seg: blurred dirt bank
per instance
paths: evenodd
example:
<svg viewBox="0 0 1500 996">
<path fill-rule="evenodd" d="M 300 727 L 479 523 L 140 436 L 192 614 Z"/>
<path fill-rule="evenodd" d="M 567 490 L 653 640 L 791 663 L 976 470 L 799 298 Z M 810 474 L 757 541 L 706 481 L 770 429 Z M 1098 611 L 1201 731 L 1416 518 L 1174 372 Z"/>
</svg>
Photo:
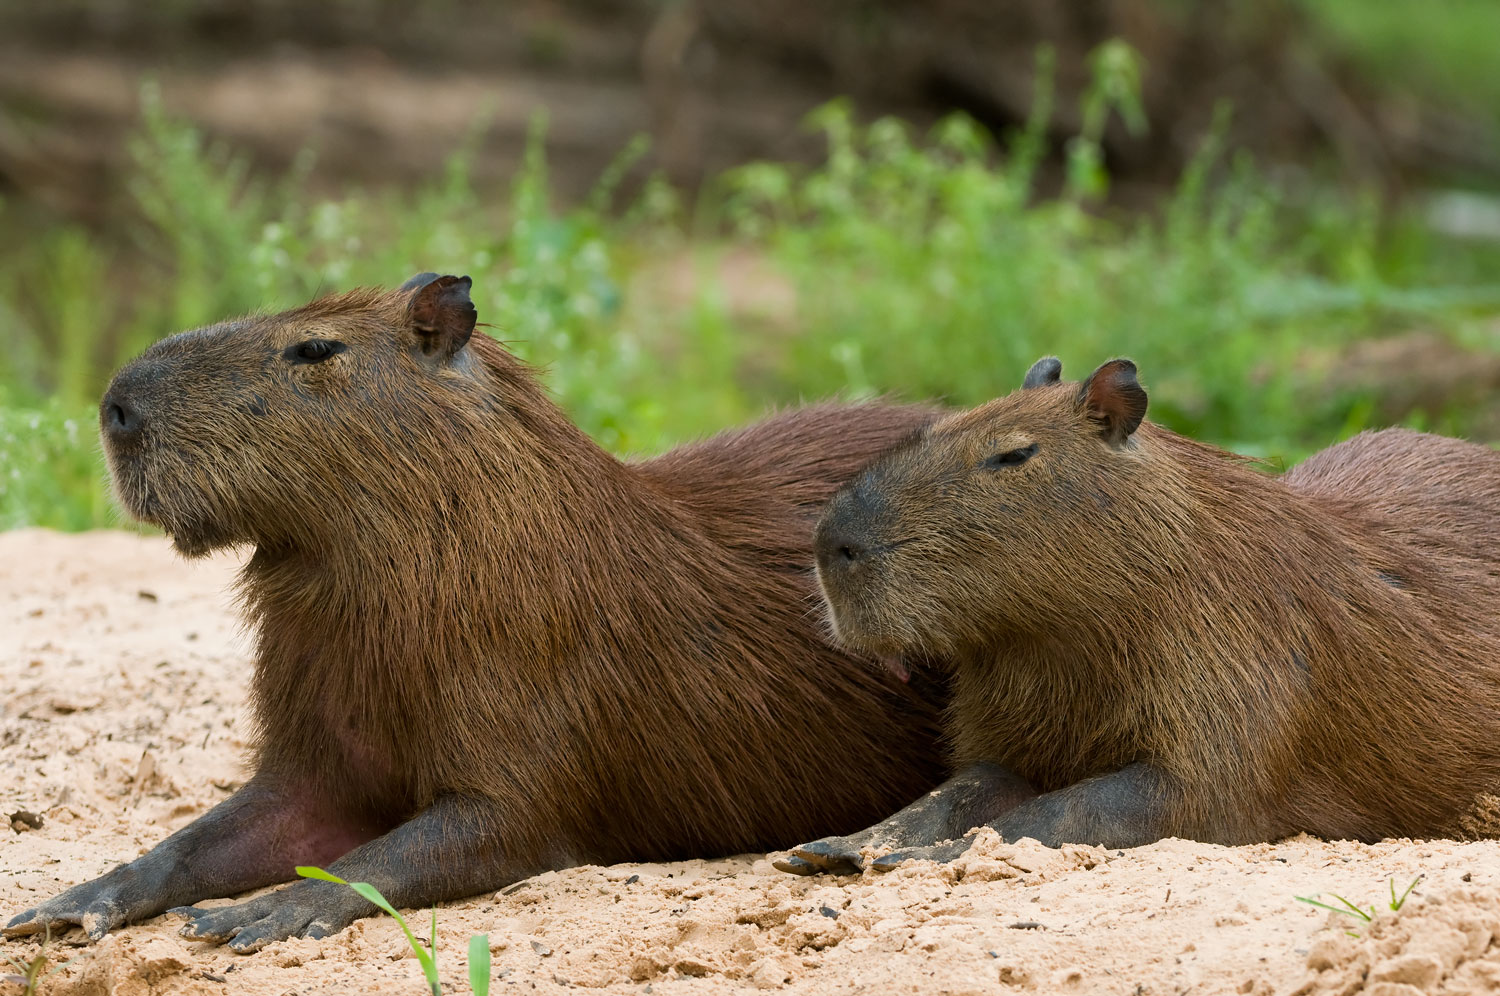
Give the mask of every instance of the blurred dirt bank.
<svg viewBox="0 0 1500 996">
<path fill-rule="evenodd" d="M 804 113 L 835 96 L 850 95 L 864 114 L 895 113 L 920 125 L 952 110 L 965 110 L 1000 135 L 1023 122 L 1035 99 L 1035 52 L 1044 43 L 1056 52 L 1055 144 L 1079 131 L 1079 98 L 1090 78 L 1088 54 L 1103 41 L 1120 36 L 1141 52 L 1146 62 L 1143 101 L 1150 131 L 1133 137 L 1116 121 L 1105 134 L 1108 168 L 1128 187 L 1170 182 L 1201 139 L 1220 100 L 1235 106 L 1233 143 L 1270 162 L 1331 160 L 1343 176 L 1397 183 L 1414 174 L 1495 167 L 1495 145 L 1446 108 L 1382 94 L 1320 44 L 1293 0 L 1183 4 L 1157 0 L 853 0 L 818 5 L 794 0 L 539 0 L 510 4 L 441 0 L 420 4 L 368 0 L 319 5 L 271 0 L 138 4 L 117 0 L 61 0 L 0 5 L 0 194 L 43 203 L 72 217 L 98 221 L 122 196 L 125 138 L 137 125 L 142 76 L 159 80 L 167 107 L 271 166 L 285 166 L 305 147 L 318 152 L 314 182 L 326 188 L 349 182 L 405 182 L 432 175 L 477 121 L 491 122 L 478 146 L 474 172 L 482 179 L 514 173 L 532 112 L 544 107 L 550 119 L 549 151 L 560 190 L 576 195 L 640 132 L 653 137 L 653 152 L 639 170 L 658 168 L 688 186 L 749 158 L 810 159 L 821 144 L 798 125 Z"/>
</svg>

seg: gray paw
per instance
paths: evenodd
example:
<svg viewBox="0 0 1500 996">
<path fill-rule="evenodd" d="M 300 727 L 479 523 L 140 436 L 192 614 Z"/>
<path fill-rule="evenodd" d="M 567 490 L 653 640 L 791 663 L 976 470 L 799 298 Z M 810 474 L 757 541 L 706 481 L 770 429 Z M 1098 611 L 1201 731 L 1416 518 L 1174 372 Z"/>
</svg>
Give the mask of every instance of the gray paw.
<svg viewBox="0 0 1500 996">
<path fill-rule="evenodd" d="M 348 888 L 321 882 L 298 882 L 286 888 L 236 905 L 204 909 L 196 907 L 179 907 L 169 911 L 186 917 L 189 921 L 179 930 L 182 937 L 224 944 L 239 953 L 251 953 L 272 942 L 293 937 L 326 937 L 343 929 L 359 918 L 374 913 L 377 908 Z"/>
<path fill-rule="evenodd" d="M 48 930 L 58 934 L 72 926 L 81 926 L 89 938 L 94 941 L 100 940 L 110 931 L 124 925 L 127 919 L 126 908 L 109 889 L 99 887 L 97 881 L 83 884 L 14 917 L 2 928 L 5 937 L 16 937 L 39 933 Z"/>
</svg>

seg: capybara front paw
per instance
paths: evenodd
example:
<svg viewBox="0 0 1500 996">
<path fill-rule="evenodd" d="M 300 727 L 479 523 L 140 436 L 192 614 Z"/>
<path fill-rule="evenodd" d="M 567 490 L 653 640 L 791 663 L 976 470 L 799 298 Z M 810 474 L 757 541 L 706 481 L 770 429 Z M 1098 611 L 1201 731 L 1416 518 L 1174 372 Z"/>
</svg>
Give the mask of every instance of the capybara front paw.
<svg viewBox="0 0 1500 996">
<path fill-rule="evenodd" d="M 215 943 L 224 943 L 235 952 L 247 954 L 258 950 L 267 944 L 292 937 L 325 937 L 344 929 L 361 916 L 374 912 L 374 907 L 350 890 L 321 883 L 304 882 L 242 903 L 217 908 L 179 907 L 168 911 L 188 918 L 179 932 L 183 937 Z M 324 884 L 324 889 L 307 888 Z"/>
<path fill-rule="evenodd" d="M 788 858 L 778 860 L 772 863 L 780 870 L 795 874 L 806 875 L 822 873 L 845 875 L 859 874 L 863 868 L 862 845 L 852 838 L 840 837 L 829 837 L 792 848 Z"/>
<path fill-rule="evenodd" d="M 905 861 L 928 860 L 943 864 L 951 862 L 966 852 L 973 841 L 969 837 L 958 840 L 936 845 L 901 849 L 871 860 L 870 866 L 880 872 L 890 871 Z"/>
<path fill-rule="evenodd" d="M 127 919 L 127 910 L 117 897 L 97 888 L 88 888 L 96 883 L 85 883 L 12 918 L 3 929 L 5 937 L 16 937 L 39 933 L 50 929 L 54 934 L 75 926 L 80 926 L 91 940 L 99 941 L 110 931 L 124 925 Z"/>
</svg>

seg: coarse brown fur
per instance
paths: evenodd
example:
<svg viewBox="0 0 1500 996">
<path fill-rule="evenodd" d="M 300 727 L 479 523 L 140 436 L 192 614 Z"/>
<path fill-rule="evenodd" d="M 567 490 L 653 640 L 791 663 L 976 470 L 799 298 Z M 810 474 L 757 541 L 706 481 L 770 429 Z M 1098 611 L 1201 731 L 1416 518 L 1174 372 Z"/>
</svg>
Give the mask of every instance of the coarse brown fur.
<svg viewBox="0 0 1500 996">
<path fill-rule="evenodd" d="M 550 401 L 530 369 L 474 327 L 466 279 L 423 277 L 397 292 L 356 291 L 274 316 L 232 322 L 163 340 L 119 375 L 105 402 L 106 441 L 119 495 L 128 510 L 163 527 L 190 556 L 232 543 L 255 545 L 238 585 L 257 639 L 252 690 L 257 778 L 320 801 L 350 833 L 348 846 L 397 826 L 443 798 L 464 799 L 465 831 L 497 842 L 483 853 L 496 867 L 437 891 L 401 881 L 396 902 L 423 903 L 574 863 L 719 855 L 779 847 L 820 833 L 863 826 L 930 788 L 942 774 L 939 689 L 904 685 L 869 662 L 828 643 L 812 580 L 811 533 L 822 502 L 860 466 L 934 420 L 936 409 L 888 404 L 825 404 L 794 410 L 639 463 L 623 463 L 599 448 Z M 830 780 L 816 758 L 881 774 Z M 299 343 L 337 341 L 341 352 L 302 362 Z M 449 822 L 423 832 L 433 848 L 453 833 Z M 291 844 L 275 867 L 312 860 Z M 396 857 L 375 862 L 399 879 Z M 246 951 L 264 939 L 242 935 Z"/>
<path fill-rule="evenodd" d="M 1453 834 L 1477 794 L 1500 783 L 1500 453 L 1478 445 L 1402 429 L 1366 433 L 1321 452 L 1279 478 L 1249 461 L 1141 421 L 1147 400 L 1128 361 L 1107 364 L 1083 385 L 1058 383 L 1055 361 L 1042 361 L 1019 392 L 944 420 L 861 474 L 831 502 L 818 532 L 820 575 L 840 637 L 849 645 L 885 654 L 918 652 L 954 660 L 955 680 L 950 729 L 958 766 L 997 762 L 1046 794 L 1085 784 L 1098 789 L 1088 805 L 1136 807 L 1132 831 L 1114 817 L 1090 821 L 1056 806 L 1040 820 L 1042 800 L 1021 805 L 1039 827 L 1093 827 L 1101 842 L 1126 844 L 1171 835 L 1234 844 L 1299 833 L 1366 840 Z M 1124 769 L 1156 773 L 1133 787 L 1104 791 L 1104 777 Z M 911 843 L 898 825 L 883 832 L 895 844 Z M 1018 815 L 1011 833 L 1030 830 Z"/>
</svg>

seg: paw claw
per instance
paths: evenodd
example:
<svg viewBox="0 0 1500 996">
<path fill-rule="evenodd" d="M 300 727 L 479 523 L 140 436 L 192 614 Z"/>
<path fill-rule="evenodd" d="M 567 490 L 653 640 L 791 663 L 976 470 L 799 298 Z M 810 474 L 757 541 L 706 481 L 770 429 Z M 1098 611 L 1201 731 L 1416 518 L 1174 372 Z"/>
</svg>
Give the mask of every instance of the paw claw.
<svg viewBox="0 0 1500 996">
<path fill-rule="evenodd" d="M 239 954 L 248 954 L 258 951 L 272 941 L 297 934 L 278 930 L 273 926 L 267 927 L 265 921 L 260 921 L 240 931 L 226 942 L 229 948 Z"/>
<path fill-rule="evenodd" d="M 178 932 L 180 936 L 188 939 L 206 941 L 211 943 L 224 942 L 238 929 L 232 925 L 225 927 L 218 927 L 207 915 L 214 911 L 189 908 L 193 910 L 188 921 L 182 925 Z"/>
<path fill-rule="evenodd" d="M 789 860 L 800 860 L 817 871 L 830 874 L 860 874 L 864 863 L 858 848 L 848 841 L 836 838 L 831 838 L 811 842 L 791 849 Z M 793 871 L 798 874 L 808 874 L 812 872 Z"/>
<path fill-rule="evenodd" d="M 784 858 L 773 860 L 773 867 L 783 872 L 804 876 L 818 874 L 823 871 L 822 867 L 813 864 L 794 854 Z"/>
<path fill-rule="evenodd" d="M 7 937 L 23 936 L 38 932 L 43 929 L 43 924 L 36 922 L 38 910 L 32 909 L 13 917 L 2 930 Z"/>
<path fill-rule="evenodd" d="M 905 861 L 915 856 L 902 850 L 875 858 L 871 862 L 871 867 L 880 872 L 889 872 Z"/>
</svg>

